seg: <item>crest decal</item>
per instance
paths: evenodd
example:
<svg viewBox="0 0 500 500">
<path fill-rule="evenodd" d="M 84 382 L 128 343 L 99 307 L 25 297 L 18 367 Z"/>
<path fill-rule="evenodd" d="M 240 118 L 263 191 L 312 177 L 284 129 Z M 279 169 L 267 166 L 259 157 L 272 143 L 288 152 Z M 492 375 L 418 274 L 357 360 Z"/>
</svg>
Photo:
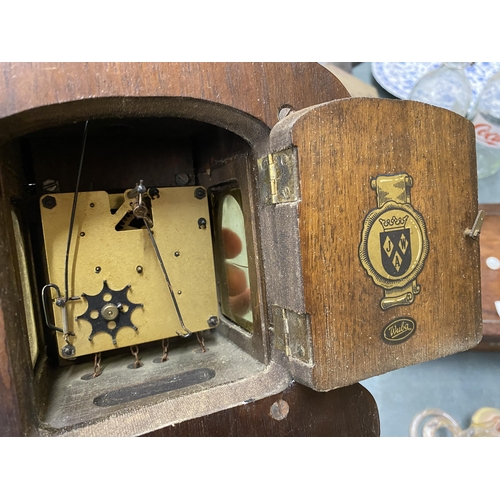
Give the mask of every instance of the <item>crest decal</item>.
<svg viewBox="0 0 500 500">
<path fill-rule="evenodd" d="M 362 265 L 375 284 L 384 289 L 384 296 L 380 303 L 382 310 L 401 305 L 410 305 L 420 290 L 420 286 L 415 279 L 422 270 L 429 251 L 429 244 L 427 236 L 425 222 L 421 214 L 415 210 L 411 204 L 410 190 L 413 184 L 412 177 L 405 173 L 391 175 L 381 175 L 371 180 L 371 187 L 377 192 L 377 208 L 372 209 L 364 219 L 361 241 L 359 248 L 359 255 Z"/>
</svg>

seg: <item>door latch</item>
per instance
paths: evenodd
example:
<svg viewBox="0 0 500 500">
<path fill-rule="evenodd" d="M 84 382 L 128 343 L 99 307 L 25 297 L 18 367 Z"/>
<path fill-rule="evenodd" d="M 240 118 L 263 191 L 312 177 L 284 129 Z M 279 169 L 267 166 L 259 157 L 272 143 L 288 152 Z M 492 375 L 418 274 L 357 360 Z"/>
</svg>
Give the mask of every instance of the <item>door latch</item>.
<svg viewBox="0 0 500 500">
<path fill-rule="evenodd" d="M 482 226 L 484 220 L 485 214 L 484 210 L 480 210 L 476 218 L 472 227 L 472 229 L 467 228 L 464 232 L 464 235 L 468 236 L 476 240 L 480 233 Z"/>
</svg>

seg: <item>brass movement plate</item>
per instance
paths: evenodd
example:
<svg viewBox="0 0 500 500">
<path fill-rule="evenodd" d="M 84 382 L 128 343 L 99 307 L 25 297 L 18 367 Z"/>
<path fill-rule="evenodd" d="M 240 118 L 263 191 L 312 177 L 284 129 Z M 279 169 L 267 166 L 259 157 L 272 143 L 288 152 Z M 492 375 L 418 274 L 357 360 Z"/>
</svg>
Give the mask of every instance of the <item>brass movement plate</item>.
<svg viewBox="0 0 500 500">
<path fill-rule="evenodd" d="M 117 231 L 117 226 L 131 208 L 125 195 L 110 195 L 105 191 L 79 192 L 69 259 L 69 297 L 81 297 L 67 303 L 69 331 L 76 334 L 68 338 L 75 349 L 75 357 L 177 336 L 182 330 L 169 289 L 146 228 L 135 229 L 129 225 L 130 219 Z M 206 196 L 201 199 L 195 197 L 196 187 L 159 188 L 160 196 L 151 202 L 152 230 L 171 283 L 184 324 L 192 332 L 204 331 L 214 326 L 207 323 L 210 317 L 219 316 L 208 204 Z M 57 204 L 52 208 L 46 208 L 40 200 L 46 255 L 50 282 L 56 284 L 64 295 L 64 268 L 70 218 L 74 193 L 51 194 Z M 116 327 L 116 345 L 108 331 L 101 331 L 88 340 L 93 328 L 87 319 L 74 319 L 88 310 L 87 296 L 100 295 L 106 283 L 112 291 L 121 291 L 130 284 L 126 297 L 130 303 L 144 305 L 133 309 L 130 316 L 131 326 Z M 62 310 L 53 303 L 54 325 L 62 329 Z M 62 332 L 57 332 L 59 354 L 65 343 Z M 200 219 L 207 221 L 205 226 L 198 224 Z M 106 301 L 113 303 L 113 298 L 106 297 Z"/>
</svg>

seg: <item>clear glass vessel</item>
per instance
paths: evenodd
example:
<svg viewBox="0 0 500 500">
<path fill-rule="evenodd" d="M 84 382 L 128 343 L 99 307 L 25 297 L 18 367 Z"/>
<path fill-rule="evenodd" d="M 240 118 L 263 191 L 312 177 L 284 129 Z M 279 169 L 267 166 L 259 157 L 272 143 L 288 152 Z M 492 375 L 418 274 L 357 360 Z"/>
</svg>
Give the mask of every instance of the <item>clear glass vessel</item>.
<svg viewBox="0 0 500 500">
<path fill-rule="evenodd" d="M 487 83 L 480 94 L 471 119 L 475 127 L 476 137 L 476 150 L 478 178 L 484 178 L 495 174 L 500 169 L 500 72 L 494 75 Z"/>
<path fill-rule="evenodd" d="M 415 85 L 410 94 L 409 99 L 422 102 L 444 108 L 459 114 L 465 117 L 471 102 L 472 96 L 471 86 L 464 70 L 471 63 L 465 62 L 445 62 L 442 66 L 424 75 Z"/>
</svg>

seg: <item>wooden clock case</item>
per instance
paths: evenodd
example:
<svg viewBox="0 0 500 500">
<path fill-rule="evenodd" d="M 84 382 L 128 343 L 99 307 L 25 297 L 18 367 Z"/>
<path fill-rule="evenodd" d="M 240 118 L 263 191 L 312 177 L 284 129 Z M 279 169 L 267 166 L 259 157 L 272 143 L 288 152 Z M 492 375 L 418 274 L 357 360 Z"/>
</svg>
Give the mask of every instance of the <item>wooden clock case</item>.
<svg viewBox="0 0 500 500">
<path fill-rule="evenodd" d="M 465 235 L 477 215 L 474 133 L 469 123 L 457 115 L 419 103 L 352 98 L 338 80 L 320 65 L 305 63 L 96 63 L 16 64 L 2 64 L 4 78 L 0 84 L 0 290 L 0 435 L 130 436 L 143 435 L 378 435 L 378 411 L 371 395 L 357 382 L 380 373 L 472 348 L 481 338 L 480 278 L 478 241 Z M 141 345 L 143 368 L 130 370 L 130 353 L 120 350 L 102 355 L 103 375 L 91 379 L 93 360 L 61 361 L 52 333 L 44 324 L 39 289 L 48 282 L 40 219 L 39 198 L 44 195 L 44 181 L 55 180 L 59 191 L 73 193 L 85 120 L 89 127 L 81 191 L 126 191 L 141 179 L 155 186 L 178 186 L 180 180 L 206 189 L 215 227 L 217 196 L 235 185 L 241 194 L 252 294 L 253 328 L 249 331 L 220 314 L 220 324 L 204 337 L 208 351 L 200 354 L 196 339 L 177 339 L 166 363 L 155 363 L 159 345 Z M 377 186 L 400 175 L 407 179 L 405 208 L 418 221 L 428 247 L 415 263 L 412 301 L 383 308 L 380 303 L 395 290 L 381 287 L 362 265 L 363 233 L 370 233 L 369 216 L 386 201 Z M 408 337 L 387 343 L 388 325 L 409 317 L 416 326 Z M 175 385 L 175 381 L 202 366 L 213 378 Z M 214 254 L 221 244 L 214 235 Z"/>
</svg>

